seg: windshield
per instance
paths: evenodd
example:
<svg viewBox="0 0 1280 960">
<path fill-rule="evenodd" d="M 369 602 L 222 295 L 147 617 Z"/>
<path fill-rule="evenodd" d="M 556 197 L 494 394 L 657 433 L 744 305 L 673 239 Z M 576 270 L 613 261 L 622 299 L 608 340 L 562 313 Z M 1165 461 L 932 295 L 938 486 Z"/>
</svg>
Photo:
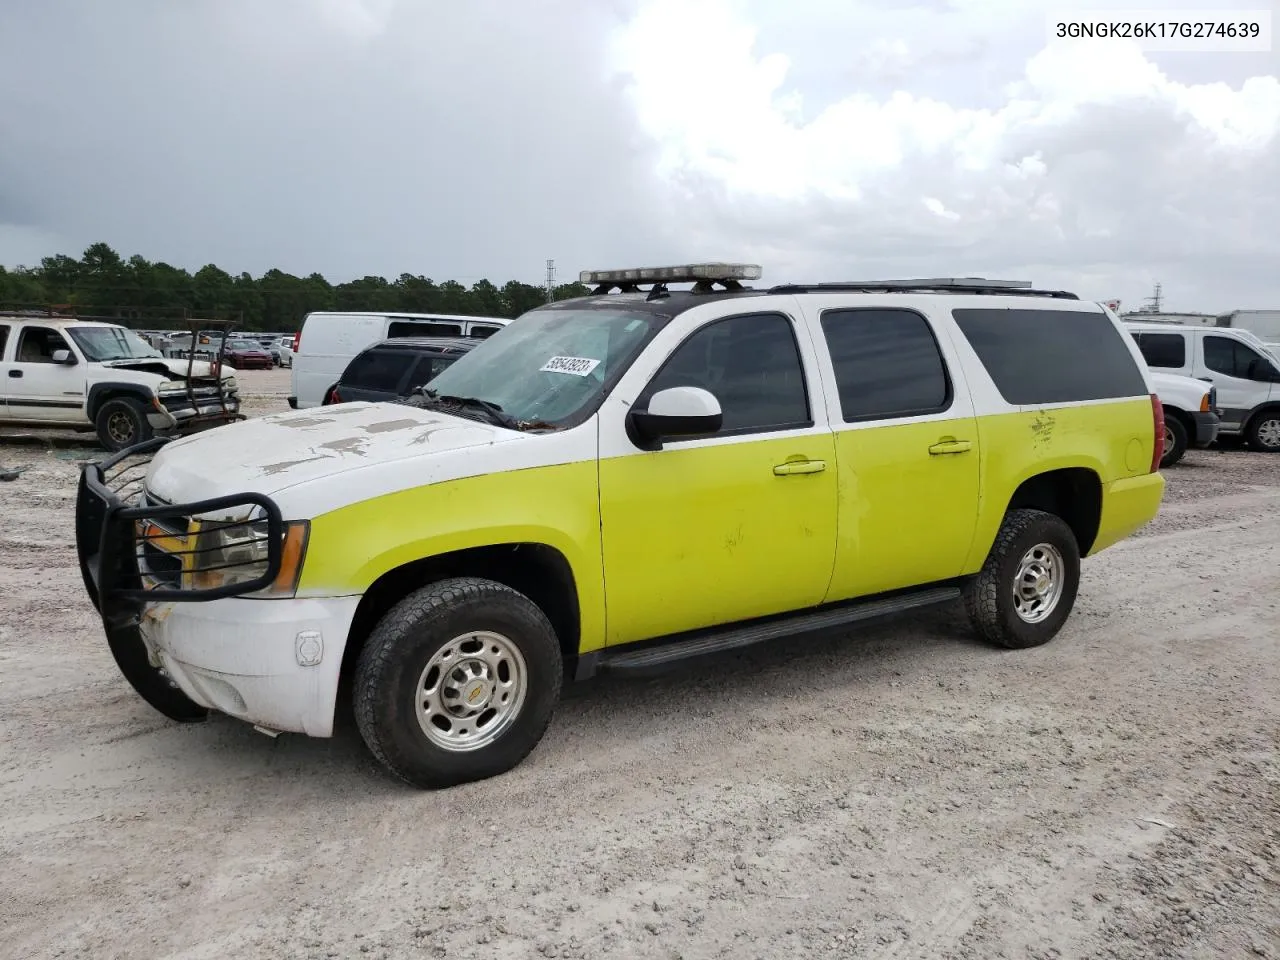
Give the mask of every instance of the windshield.
<svg viewBox="0 0 1280 960">
<path fill-rule="evenodd" d="M 251 341 L 241 340 L 231 340 L 227 342 L 227 349 L 246 351 L 252 350 L 259 351 L 263 349 L 260 344 Z"/>
<path fill-rule="evenodd" d="M 474 398 L 499 407 L 503 413 L 517 421 L 560 425 L 599 403 L 607 379 L 626 366 L 658 327 L 658 318 L 647 313 L 622 309 L 539 309 L 526 314 L 478 344 L 428 383 L 427 388 L 440 397 Z"/>
<path fill-rule="evenodd" d="M 96 362 L 129 359 L 162 359 L 162 354 L 144 341 L 132 331 L 119 327 L 72 327 L 67 330 L 87 359 Z"/>
</svg>

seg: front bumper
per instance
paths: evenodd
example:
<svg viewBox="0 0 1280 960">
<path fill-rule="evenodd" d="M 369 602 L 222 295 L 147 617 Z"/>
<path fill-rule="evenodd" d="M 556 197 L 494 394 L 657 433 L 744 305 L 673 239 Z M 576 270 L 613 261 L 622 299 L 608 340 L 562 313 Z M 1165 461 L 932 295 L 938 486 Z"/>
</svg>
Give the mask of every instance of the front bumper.
<svg viewBox="0 0 1280 960">
<path fill-rule="evenodd" d="M 1191 414 L 1194 424 L 1194 434 L 1190 441 L 1190 445 L 1199 448 L 1207 447 L 1213 443 L 1219 435 L 1221 423 L 1219 416 L 1213 411 L 1203 412 L 1198 411 Z"/>
<path fill-rule="evenodd" d="M 340 671 L 348 633 L 359 602 L 358 596 L 316 599 L 223 599 L 208 603 L 168 603 L 149 606 L 143 612 L 137 633 L 149 656 L 193 703 L 275 731 L 302 733 L 314 737 L 332 736 Z"/>
<path fill-rule="evenodd" d="M 158 407 L 148 413 L 148 421 L 155 430 L 188 433 L 245 419 L 244 415 L 240 413 L 240 398 L 235 394 L 226 396 L 180 393 L 161 397 Z"/>
<path fill-rule="evenodd" d="M 103 622 L 109 647 L 122 673 L 139 694 L 158 711 L 177 721 L 196 721 L 215 708 L 268 728 L 328 736 L 332 729 L 333 705 L 343 649 L 358 598 L 319 600 L 247 599 L 272 583 L 281 570 L 284 526 L 278 506 L 266 496 L 249 493 L 186 504 L 141 503 L 142 482 L 152 455 L 169 440 L 161 438 L 128 449 L 82 469 L 76 504 L 76 547 L 84 585 Z M 159 539 L 176 559 L 199 552 L 180 532 L 153 538 L 141 523 L 181 527 L 192 516 L 259 507 L 265 518 L 267 560 L 262 574 L 252 581 L 198 589 L 186 575 L 167 580 L 153 567 L 144 579 L 141 557 L 150 557 Z"/>
</svg>

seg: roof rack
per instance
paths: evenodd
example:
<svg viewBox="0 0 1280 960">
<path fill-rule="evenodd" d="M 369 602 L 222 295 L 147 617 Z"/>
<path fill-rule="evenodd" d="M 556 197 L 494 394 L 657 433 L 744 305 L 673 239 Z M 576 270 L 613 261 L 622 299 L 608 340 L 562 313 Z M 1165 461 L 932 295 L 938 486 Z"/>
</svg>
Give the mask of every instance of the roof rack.
<svg viewBox="0 0 1280 960">
<path fill-rule="evenodd" d="M 871 281 L 828 282 L 812 284 L 786 284 L 770 288 L 769 293 L 824 292 L 882 292 L 963 293 L 978 295 L 1005 295 L 1046 297 L 1050 298 L 1078 300 L 1078 295 L 1067 291 L 1041 290 L 1032 288 L 1031 281 L 1005 280 L 992 280 L 976 277 L 960 278 L 942 278 Z"/>
<path fill-rule="evenodd" d="M 622 293 L 639 293 L 639 283 L 652 283 L 650 298 L 655 299 L 666 294 L 668 283 L 694 283 L 693 293 L 711 293 L 717 283 L 726 291 L 738 291 L 744 289 L 741 281 L 761 278 L 762 270 L 759 265 L 736 263 L 714 262 L 658 267 L 648 267 L 580 272 L 580 283 L 596 285 L 593 295 L 609 294 L 615 288 Z"/>
</svg>

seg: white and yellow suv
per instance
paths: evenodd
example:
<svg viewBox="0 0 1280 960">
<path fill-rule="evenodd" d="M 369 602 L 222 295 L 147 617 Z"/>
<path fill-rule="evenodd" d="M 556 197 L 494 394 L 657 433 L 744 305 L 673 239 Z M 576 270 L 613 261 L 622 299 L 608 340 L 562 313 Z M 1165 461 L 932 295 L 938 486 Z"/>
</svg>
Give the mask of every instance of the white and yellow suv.
<svg viewBox="0 0 1280 960">
<path fill-rule="evenodd" d="M 86 583 L 121 671 L 149 703 L 175 720 L 199 720 L 212 708 L 268 731 L 331 736 L 341 681 L 350 681 L 357 725 L 371 750 L 392 772 L 420 787 L 442 787 L 499 774 L 522 762 L 544 735 L 565 678 L 654 669 L 684 658 L 962 598 L 976 630 L 991 643 L 1015 649 L 1047 643 L 1062 627 L 1074 604 L 1081 562 L 1150 522 L 1162 501 L 1162 414 L 1136 345 L 1105 307 L 1019 282 L 947 280 L 743 287 L 761 271 L 750 265 L 704 264 L 583 274 L 594 295 L 533 309 L 465 355 L 409 403 L 352 403 L 264 417 L 175 442 L 154 441 L 83 471 L 77 511 L 77 541 Z M 146 470 L 140 493 L 127 494 L 128 479 Z"/>
</svg>

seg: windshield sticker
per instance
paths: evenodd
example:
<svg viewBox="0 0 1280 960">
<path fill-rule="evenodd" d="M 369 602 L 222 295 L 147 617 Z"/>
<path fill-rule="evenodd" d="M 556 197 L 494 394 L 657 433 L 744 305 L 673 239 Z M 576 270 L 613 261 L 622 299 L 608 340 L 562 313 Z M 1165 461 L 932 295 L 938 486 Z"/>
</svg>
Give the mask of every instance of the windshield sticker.
<svg viewBox="0 0 1280 960">
<path fill-rule="evenodd" d="M 567 356 L 553 356 L 540 368 L 540 372 L 553 372 L 569 374 L 581 377 L 589 375 L 600 363 L 598 359 Z"/>
</svg>

